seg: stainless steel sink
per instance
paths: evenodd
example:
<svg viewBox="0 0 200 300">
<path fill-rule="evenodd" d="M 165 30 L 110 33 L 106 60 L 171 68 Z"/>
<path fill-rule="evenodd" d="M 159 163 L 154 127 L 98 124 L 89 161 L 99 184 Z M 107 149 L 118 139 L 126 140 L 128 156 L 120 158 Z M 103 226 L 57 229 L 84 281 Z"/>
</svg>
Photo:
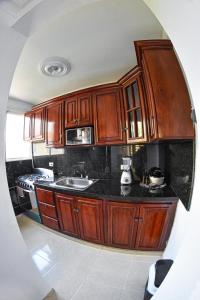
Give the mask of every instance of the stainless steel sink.
<svg viewBox="0 0 200 300">
<path fill-rule="evenodd" d="M 90 187 L 93 184 L 99 180 L 97 179 L 89 179 L 85 178 L 71 177 L 63 177 L 51 184 L 50 185 L 54 187 L 67 189 L 72 190 L 76 190 L 83 191 Z"/>
</svg>

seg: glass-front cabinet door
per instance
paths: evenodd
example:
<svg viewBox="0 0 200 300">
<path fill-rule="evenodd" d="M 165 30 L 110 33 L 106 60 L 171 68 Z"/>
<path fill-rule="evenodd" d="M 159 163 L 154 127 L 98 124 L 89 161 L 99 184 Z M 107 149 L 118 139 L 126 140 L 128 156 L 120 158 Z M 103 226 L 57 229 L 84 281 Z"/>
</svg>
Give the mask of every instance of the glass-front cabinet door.
<svg viewBox="0 0 200 300">
<path fill-rule="evenodd" d="M 137 72 L 137 74 L 132 76 L 124 85 L 123 89 L 125 105 L 126 117 L 127 142 L 128 143 L 143 142 L 147 141 L 146 123 L 145 114 L 144 98 L 141 74 L 140 72 Z"/>
</svg>

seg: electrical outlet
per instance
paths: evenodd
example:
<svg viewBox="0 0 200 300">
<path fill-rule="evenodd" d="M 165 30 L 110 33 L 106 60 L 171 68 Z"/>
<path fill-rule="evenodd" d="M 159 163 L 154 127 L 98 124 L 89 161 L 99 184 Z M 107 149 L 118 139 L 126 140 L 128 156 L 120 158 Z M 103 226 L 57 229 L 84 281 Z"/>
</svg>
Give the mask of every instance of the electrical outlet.
<svg viewBox="0 0 200 300">
<path fill-rule="evenodd" d="M 53 162 L 49 162 L 49 167 L 53 167 L 54 165 L 54 163 Z"/>
</svg>

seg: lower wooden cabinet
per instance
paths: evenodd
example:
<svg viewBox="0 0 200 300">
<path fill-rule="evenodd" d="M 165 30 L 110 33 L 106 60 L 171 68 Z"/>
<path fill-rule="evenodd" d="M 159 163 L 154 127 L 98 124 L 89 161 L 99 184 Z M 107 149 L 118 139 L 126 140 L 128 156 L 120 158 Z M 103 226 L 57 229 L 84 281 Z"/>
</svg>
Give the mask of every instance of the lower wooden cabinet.
<svg viewBox="0 0 200 300">
<path fill-rule="evenodd" d="M 36 193 L 38 206 L 41 218 L 43 224 L 50 228 L 55 230 L 59 230 L 59 224 L 56 207 L 55 208 L 54 193 L 51 191 L 39 188 L 36 188 Z"/>
<path fill-rule="evenodd" d="M 136 205 L 125 203 L 109 202 L 104 206 L 106 206 L 107 222 L 106 227 L 108 228 L 106 229 L 107 235 L 107 241 L 108 245 L 115 247 L 127 248 L 128 249 L 134 248 L 137 225 L 134 220 L 137 215 L 138 215 L 138 206 Z"/>
<path fill-rule="evenodd" d="M 97 243 L 102 243 L 104 242 L 103 231 L 103 213 L 102 202 L 101 200 L 82 198 L 77 198 L 78 215 L 80 230 L 80 237 L 85 240 L 90 241 Z"/>
<path fill-rule="evenodd" d="M 58 220 L 55 219 L 45 215 L 40 216 L 42 217 L 42 221 L 44 225 L 50 228 L 55 230 L 59 230 L 59 224 Z"/>
<path fill-rule="evenodd" d="M 165 248 L 167 239 L 168 239 L 171 228 L 174 215 L 175 209 L 174 205 L 170 204 L 141 204 L 140 207 L 140 211 L 138 221 L 138 227 L 135 246 L 135 249 L 146 250 L 161 250 Z"/>
<path fill-rule="evenodd" d="M 55 196 L 60 224 L 62 232 L 76 237 L 79 237 L 85 240 L 97 243 L 103 243 L 104 239 L 103 238 L 103 216 L 102 201 L 100 200 L 83 198 L 77 197 L 73 197 L 56 193 Z"/>
<path fill-rule="evenodd" d="M 161 250 L 165 248 L 166 244 L 172 225 L 175 212 L 176 204 L 174 203 L 164 204 L 160 203 L 142 204 L 126 204 L 118 202 L 107 202 L 105 205 L 106 209 L 107 221 L 107 244 L 113 246 L 123 248 L 135 249 L 142 250 Z"/>
<path fill-rule="evenodd" d="M 58 214 L 61 228 L 62 232 L 76 237 L 79 237 L 78 223 L 77 216 L 77 210 L 75 206 L 75 198 L 70 196 L 59 194 L 56 193 L 55 196 Z"/>
<path fill-rule="evenodd" d="M 156 201 L 149 203 L 143 201 L 135 203 L 128 203 L 116 201 L 92 199 L 93 198 L 78 197 L 57 193 L 36 187 L 36 191 L 40 213 L 43 224 L 53 229 L 59 230 L 66 234 L 92 242 L 126 249 L 149 250 L 164 250 L 172 227 L 176 206 L 176 202 L 170 202 L 165 203 Z"/>
</svg>

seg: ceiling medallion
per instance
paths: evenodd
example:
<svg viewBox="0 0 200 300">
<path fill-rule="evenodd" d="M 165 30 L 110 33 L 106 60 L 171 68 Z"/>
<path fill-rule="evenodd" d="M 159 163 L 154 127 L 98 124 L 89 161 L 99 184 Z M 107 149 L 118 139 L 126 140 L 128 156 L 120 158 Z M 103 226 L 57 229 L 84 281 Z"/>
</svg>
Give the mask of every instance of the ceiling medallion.
<svg viewBox="0 0 200 300">
<path fill-rule="evenodd" d="M 71 67 L 68 61 L 65 59 L 61 57 L 50 57 L 46 59 L 40 64 L 40 69 L 44 75 L 50 76 L 53 77 L 60 77 L 65 75 L 70 72 L 71 68 Z"/>
</svg>

